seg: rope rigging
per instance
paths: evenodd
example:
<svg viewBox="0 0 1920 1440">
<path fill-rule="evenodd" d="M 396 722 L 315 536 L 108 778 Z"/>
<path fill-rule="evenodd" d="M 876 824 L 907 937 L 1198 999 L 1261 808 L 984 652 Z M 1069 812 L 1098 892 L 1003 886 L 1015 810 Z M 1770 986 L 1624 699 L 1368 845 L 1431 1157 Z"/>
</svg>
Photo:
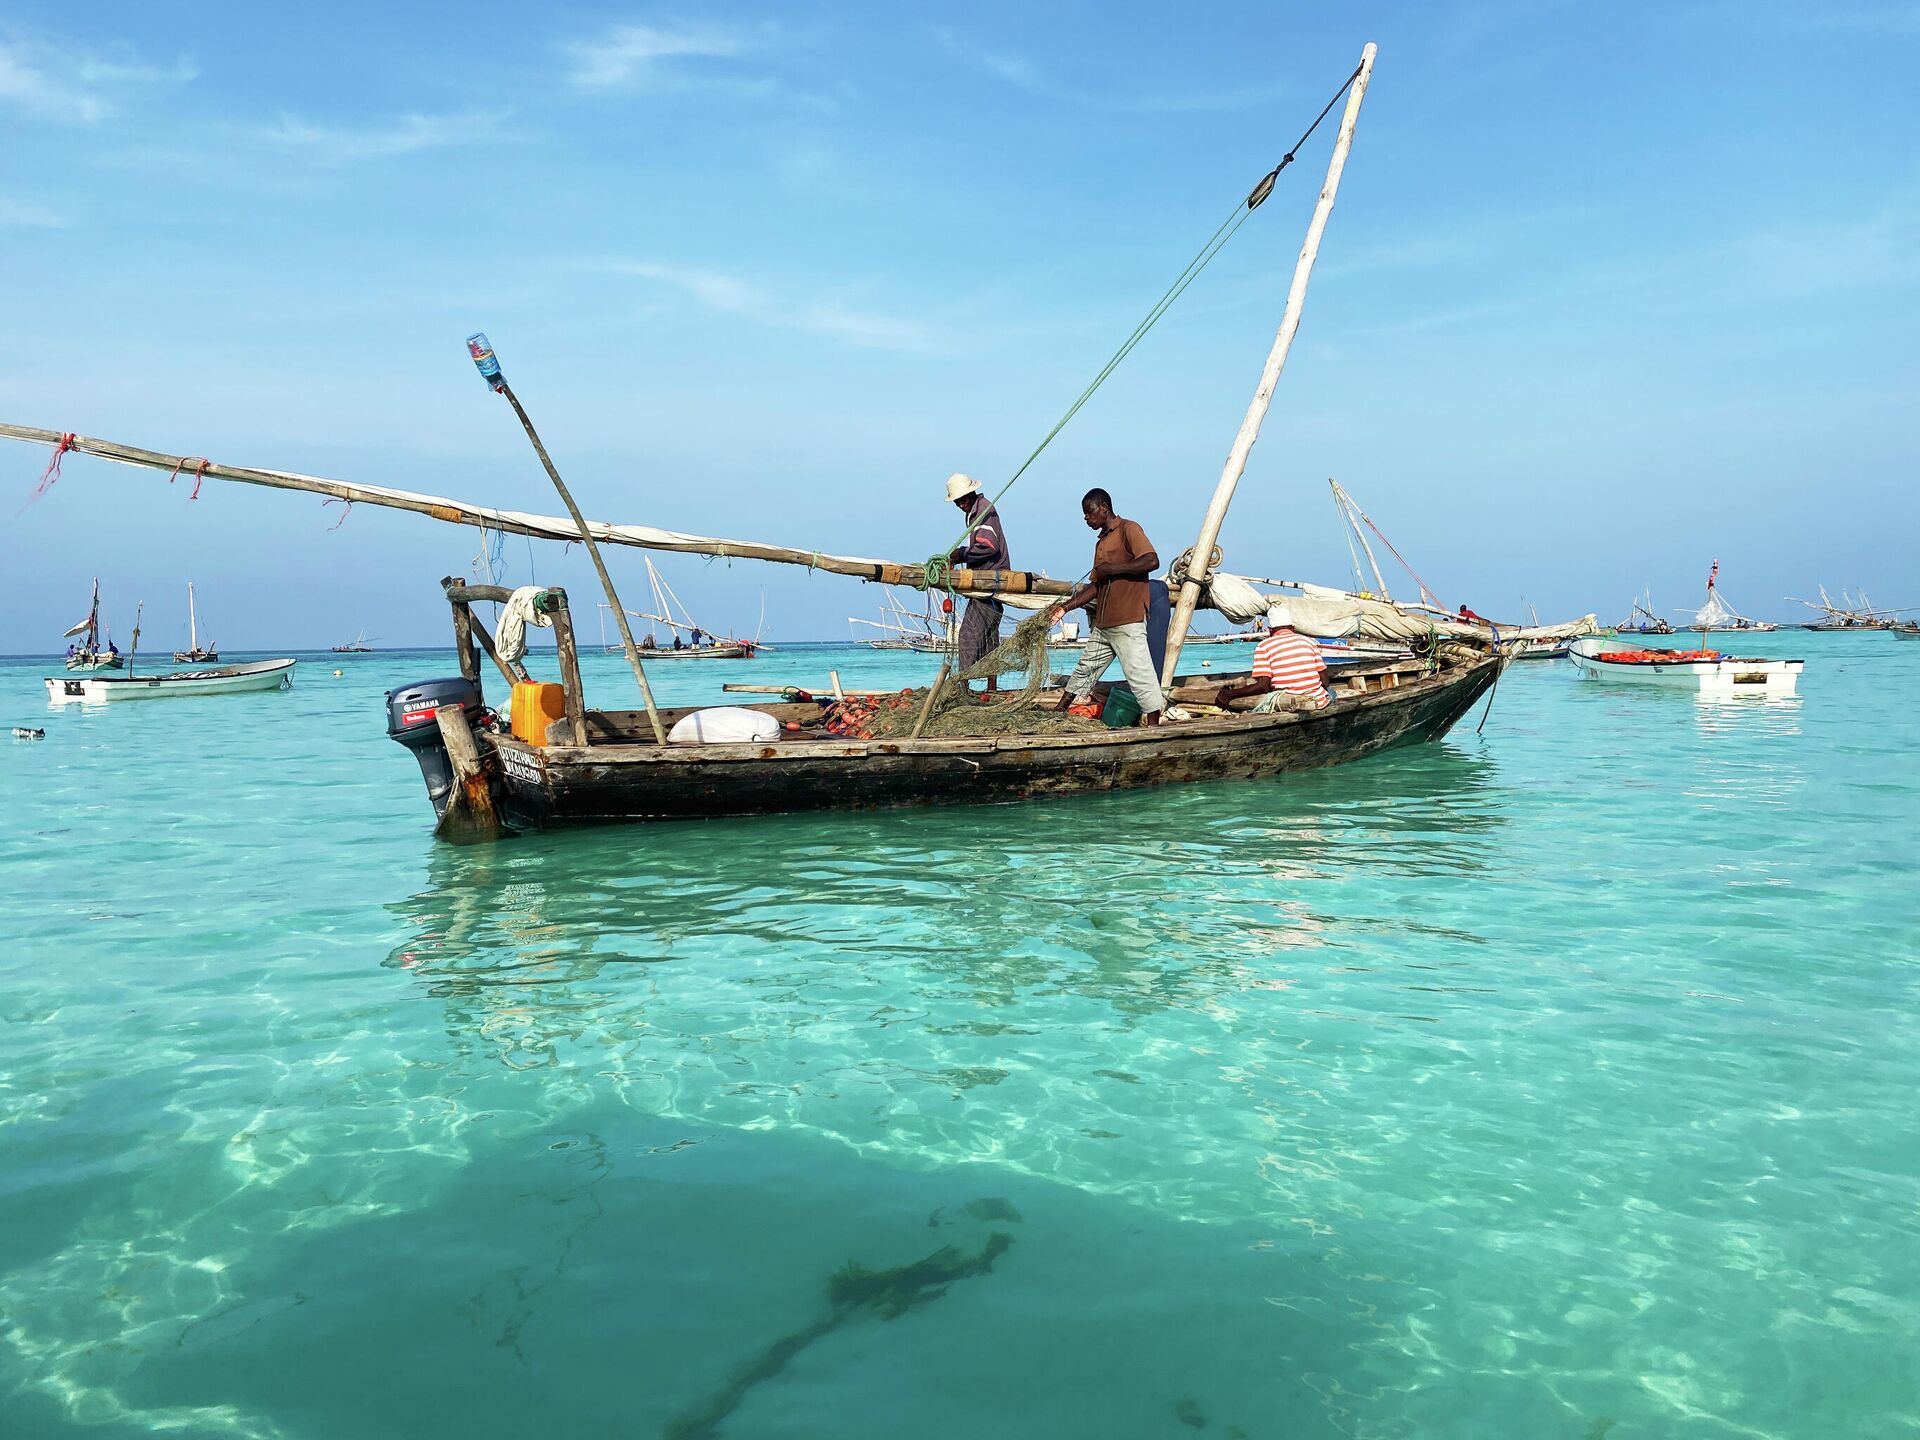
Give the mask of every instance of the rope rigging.
<svg viewBox="0 0 1920 1440">
<path fill-rule="evenodd" d="M 990 501 L 994 507 L 1040 456 L 1230 240 L 1249 216 L 1268 199 L 1280 174 L 1295 161 L 1298 152 L 1358 78 L 1362 70 L 1356 67 L 1281 159 L 1230 212 L 1139 323 Z M 946 588 L 951 596 L 949 563 L 944 552 L 926 561 L 926 588 Z M 971 523 L 948 550 L 961 547 L 972 534 Z"/>
</svg>

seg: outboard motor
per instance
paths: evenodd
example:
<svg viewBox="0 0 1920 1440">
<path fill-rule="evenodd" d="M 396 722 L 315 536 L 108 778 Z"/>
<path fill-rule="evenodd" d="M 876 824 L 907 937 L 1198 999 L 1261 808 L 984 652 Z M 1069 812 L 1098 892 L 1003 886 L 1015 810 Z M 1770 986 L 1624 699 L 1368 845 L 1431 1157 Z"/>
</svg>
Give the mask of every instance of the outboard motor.
<svg viewBox="0 0 1920 1440">
<path fill-rule="evenodd" d="M 417 759 L 437 818 L 445 813 L 454 783 L 452 765 L 434 714 L 442 706 L 460 706 L 477 730 L 484 703 L 479 683 L 460 676 L 416 682 L 386 693 L 388 736 L 409 749 Z"/>
</svg>

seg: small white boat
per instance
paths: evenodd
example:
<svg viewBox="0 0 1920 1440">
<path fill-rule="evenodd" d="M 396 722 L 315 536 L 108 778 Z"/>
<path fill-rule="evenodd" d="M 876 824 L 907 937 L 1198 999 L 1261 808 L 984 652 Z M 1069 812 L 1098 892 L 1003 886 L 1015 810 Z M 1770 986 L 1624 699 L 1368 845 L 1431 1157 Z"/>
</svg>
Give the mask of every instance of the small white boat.
<svg viewBox="0 0 1920 1440">
<path fill-rule="evenodd" d="M 1583 637 L 1572 644 L 1569 657 L 1584 676 L 1597 680 L 1681 690 L 1709 696 L 1751 695 L 1775 698 L 1795 695 L 1805 661 L 1731 657 L 1714 650 L 1676 650 L 1636 649 L 1604 637 Z"/>
<path fill-rule="evenodd" d="M 288 658 L 236 664 L 148 676 L 104 675 L 53 677 L 45 681 L 51 703 L 96 703 L 134 699 L 181 697 L 283 689 L 290 688 L 296 660 Z"/>
</svg>

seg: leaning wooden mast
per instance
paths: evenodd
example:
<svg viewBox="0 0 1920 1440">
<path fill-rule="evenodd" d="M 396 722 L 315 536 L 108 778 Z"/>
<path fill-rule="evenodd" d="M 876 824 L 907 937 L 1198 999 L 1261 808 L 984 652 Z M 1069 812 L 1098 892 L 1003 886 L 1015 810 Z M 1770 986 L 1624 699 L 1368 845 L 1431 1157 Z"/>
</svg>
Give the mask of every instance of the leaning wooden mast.
<svg viewBox="0 0 1920 1440">
<path fill-rule="evenodd" d="M 1297 261 L 1280 326 L 1250 406 L 1233 443 L 1195 543 L 1187 578 L 1180 588 L 1166 647 L 1162 684 L 1171 684 L 1185 639 L 1208 577 L 1213 550 L 1237 485 L 1258 435 L 1299 324 L 1312 267 L 1333 206 L 1378 47 L 1369 42 L 1364 48 L 1348 97 L 1325 179 Z"/>
</svg>

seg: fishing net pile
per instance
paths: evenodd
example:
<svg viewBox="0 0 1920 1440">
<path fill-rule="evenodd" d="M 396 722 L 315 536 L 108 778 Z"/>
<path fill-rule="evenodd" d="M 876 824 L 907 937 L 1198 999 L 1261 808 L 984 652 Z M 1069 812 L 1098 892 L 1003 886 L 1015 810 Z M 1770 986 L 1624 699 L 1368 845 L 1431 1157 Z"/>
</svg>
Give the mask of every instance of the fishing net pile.
<svg viewBox="0 0 1920 1440">
<path fill-rule="evenodd" d="M 1104 728 L 1099 721 L 1057 710 L 1058 692 L 1042 695 L 1051 672 L 1050 613 L 1042 611 L 1024 618 L 994 650 L 941 686 L 922 736 L 942 738 L 987 738 L 1008 735 L 1057 735 L 1098 732 Z M 856 738 L 905 738 L 912 735 L 927 700 L 926 687 L 868 700 L 849 700 L 835 707 L 828 728 Z M 967 681 L 1023 674 L 1021 689 L 1002 691 L 993 703 L 984 703 L 967 689 Z"/>
</svg>

